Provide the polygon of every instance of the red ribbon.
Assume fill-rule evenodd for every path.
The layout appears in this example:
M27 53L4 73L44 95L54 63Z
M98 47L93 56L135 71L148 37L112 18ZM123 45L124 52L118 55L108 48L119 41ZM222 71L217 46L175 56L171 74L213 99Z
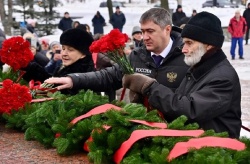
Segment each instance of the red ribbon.
M202 138L198 138L190 139L189 141L185 142L178 142L170 152L167 158L168 160L169 161L188 152L191 148L199 149L203 147L218 147L231 149L240 151L245 149L246 148L245 144L235 139L228 138L212 137L204 137Z
M74 125L75 124L79 121L85 118L87 118L91 116L99 114L104 113L108 110L112 108L113 109L117 110L121 110L121 108L117 106L110 104L105 104L94 108L87 113L78 117L77 117L70 122L70 123Z
M127 141L123 142L119 149L115 152L113 159L115 163L120 163L122 160L127 151L128 151L135 142L141 139L146 137L163 136L169 136L173 137L186 136L197 137L204 133L204 131L202 130L175 130L165 129L161 129L159 130L137 130L133 131L130 137Z
M34 82L34 80L31 80L29 83L29 87L31 90L36 89L41 89L41 88L40 85L41 87L41 82L39 81Z

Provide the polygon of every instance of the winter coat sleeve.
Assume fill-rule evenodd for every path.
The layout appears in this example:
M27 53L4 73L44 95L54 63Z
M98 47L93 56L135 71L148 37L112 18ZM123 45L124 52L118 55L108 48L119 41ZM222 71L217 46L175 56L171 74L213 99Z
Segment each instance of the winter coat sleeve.
M113 14L110 19L110 24L113 25L114 25L114 14Z
M113 89L116 90L121 88L122 86L122 80L123 74L120 68L116 63L114 66L103 69L99 71L94 72L82 73L78 73L68 74L69 78L70 76L73 82L73 89L89 89L98 92L105 92L111 90L109 89Z
M247 23L245 18L244 17L243 22L244 26L243 24L244 28L243 26L244 31L244 34L246 34L248 28Z
M64 31L63 23L63 19L62 21L61 19L58 25L58 28L63 31Z
M232 23L232 19L231 18L228 26L228 31L232 36L233 32Z
M204 87L185 96L175 93L168 88L156 82L149 87L144 93L149 96L149 103L155 108L162 112L164 116L171 116L172 118L176 118L182 115L187 116L189 120L196 122L204 122L215 118L226 112L230 107L230 102L232 101L233 89L233 85L230 79L218 77L205 84L204 83Z

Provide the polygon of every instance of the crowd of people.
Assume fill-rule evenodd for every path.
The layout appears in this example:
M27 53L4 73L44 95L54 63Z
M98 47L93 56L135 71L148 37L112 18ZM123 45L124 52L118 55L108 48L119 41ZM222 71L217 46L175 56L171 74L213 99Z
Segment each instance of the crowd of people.
M49 41L45 39L38 39L34 32L35 23L31 24L30 30L22 36L27 40L37 40L37 44L31 44L31 48L35 58L27 67L22 69L27 73L23 76L26 81L34 80L43 82L53 84L64 94L77 94L80 89L90 89L97 93L103 92L108 95L111 102L121 95L121 88L127 88L127 102L138 103L144 104L149 109L157 109L166 121L170 122L178 117L182 115L187 115L189 123L197 122L201 128L207 130L212 129L216 132L228 132L230 138L239 138L241 126L241 88L238 76L221 48L224 41L224 35L221 26L221 22L218 17L208 12L198 12L194 9L191 17L187 17L183 11L181 5L178 5L176 11L171 16L169 12L162 8L151 8L142 14L139 21L139 25L134 26L131 32L129 40L124 46L124 50L135 73L128 75L123 73L119 65L100 53L90 53L89 48L93 41L99 39L105 34L103 27L107 24L105 19L98 10L92 19L93 33L92 33L88 24L83 24L77 21L73 21L70 17L69 13L65 12L64 16L59 22L58 27L63 32L60 37L60 41ZM243 39L244 35L249 33L249 29L250 3L242 17L237 10L235 16L231 19L227 30L232 34L232 44L231 51L232 59L235 59L235 49L237 41L239 46L239 57L243 60ZM116 11L111 17L110 22L114 29L119 29L121 33L126 22L126 17L120 10L118 5ZM0 38L7 39L2 35L0 30ZM246 35L246 45L248 38ZM239 22L241 26L237 26Z

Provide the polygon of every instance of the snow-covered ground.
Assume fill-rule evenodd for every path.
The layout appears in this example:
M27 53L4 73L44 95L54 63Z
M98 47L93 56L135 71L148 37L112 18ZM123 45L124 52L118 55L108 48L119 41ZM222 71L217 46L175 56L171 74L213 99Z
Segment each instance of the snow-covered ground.
M97 11L99 11L104 17L108 25L104 27L104 32L107 33L112 29L112 26L108 23L109 19L108 12L108 8L105 7L100 9L99 4L107 0L84 0L87 2L83 3L78 2L72 3L66 3L66 0L62 0L63 5L54 9L63 17L64 12L68 11L72 17L83 17L78 19L74 19L81 23L85 23L90 25L92 31L93 30L91 21ZM207 0L183 0L182 2L183 10L187 16L191 15L193 9L197 9L197 12L206 11L210 12L216 15L220 18L223 27L227 26L231 17L233 17L236 10L240 10L242 14L245 9L245 6L241 6L237 9L233 8L218 8L214 7L210 8L202 8L202 4ZM123 32L131 36L132 27L139 24L139 19L142 13L151 8L156 4L147 4L145 0L132 0L132 4L125 3L125 7L120 7L122 12L126 15L126 23L123 29ZM244 61L240 61L240 65L236 67L236 71L237 71L241 80L250 80L250 67L246 67L246 65L249 65L249 59ZM58 42L61 32L60 30L56 30L55 35L45 36L45 38L49 38L50 42L57 40ZM250 133L243 130L241 132L241 136L246 136L250 137ZM174 11L178 5L172 5L177 3L175 0L169 0L171 4L171 7L174 6ZM224 42L223 48L228 49L230 46L230 42ZM14 15L19 22L22 17L21 15ZM244 121L243 124L249 127L250 119L248 121ZM128 2L128 0L116 0L119 1L123 1ZM37 8L34 10L42 10L41 8ZM249 58L247 53L245 58ZM115 11L115 7L113 10ZM250 52L250 50L247 51Z

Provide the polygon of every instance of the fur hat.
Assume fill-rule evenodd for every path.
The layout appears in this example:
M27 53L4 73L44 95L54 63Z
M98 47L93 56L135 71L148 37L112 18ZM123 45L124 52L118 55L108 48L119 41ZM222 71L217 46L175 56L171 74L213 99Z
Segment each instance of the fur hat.
M142 33L141 28L138 26L134 26L132 30L132 35L134 35L136 33Z
M221 48L223 44L224 40L224 37L221 25L221 22L219 18L211 13L207 12L200 12L190 19L183 29L181 34L182 38L187 38L195 40L205 44L213 45L213 46Z
M60 43L63 45L71 46L72 47L84 54L87 55L91 55L89 48L93 41L93 37L87 32L81 29L75 28L76 29L71 29L64 31L60 37Z

